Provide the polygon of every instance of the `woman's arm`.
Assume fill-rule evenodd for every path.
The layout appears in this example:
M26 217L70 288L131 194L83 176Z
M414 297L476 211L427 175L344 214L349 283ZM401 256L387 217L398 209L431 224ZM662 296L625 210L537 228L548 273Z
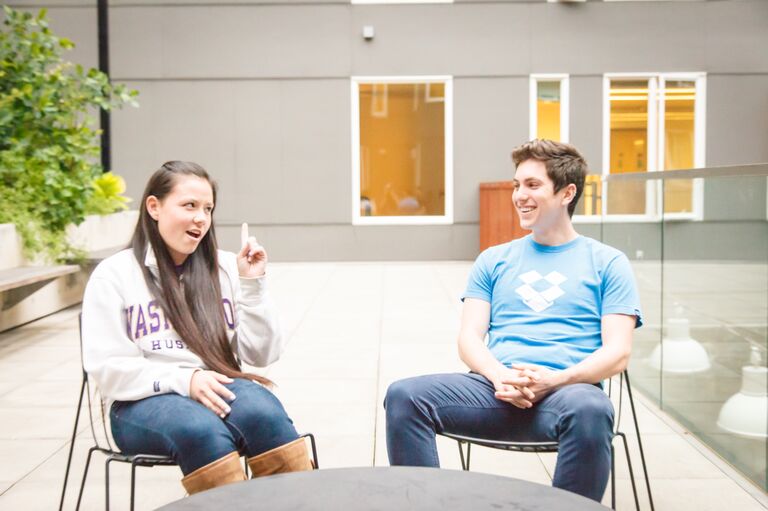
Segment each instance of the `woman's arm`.
M240 277L235 288L238 319L236 330L238 338L238 354L243 361L251 365L263 367L277 360L282 352L284 343L284 338L280 329L277 311L266 288L266 275L255 278L246 278Z
M156 395L173 392L188 397L191 378L196 368L181 368L174 364L153 362L144 358L140 348L128 337L123 298L112 281L106 278L94 275L89 281L85 291L82 309L82 343L83 365L90 377L94 379L104 396L112 400L133 401Z

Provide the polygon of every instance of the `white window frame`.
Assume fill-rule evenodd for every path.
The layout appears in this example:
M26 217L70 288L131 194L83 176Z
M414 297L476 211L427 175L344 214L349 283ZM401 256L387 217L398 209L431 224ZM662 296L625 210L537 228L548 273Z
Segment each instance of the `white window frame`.
M352 224L361 226L372 225L453 225L454 207L453 178L453 76L410 76L354 76L350 77L351 103L352 189L351 193L352 213ZM360 123L359 84L373 84L374 83L399 84L404 83L444 83L444 145L445 155L444 182L445 196L444 215L381 216L360 216L360 192L361 188L360 177Z
M538 81L560 81L560 141L564 143L569 143L569 74L531 74L529 84L529 139L533 139L537 138L538 126L538 106L537 102L538 94Z
M664 102L656 102L666 80L689 80L695 82L696 96L694 111L694 168L706 167L706 72L642 73L607 73L603 75L603 132L602 175L607 176L610 172L610 88L611 79L645 79L649 80L648 107L648 143L647 172L656 171L663 167L664 152L658 149L664 146ZM663 182L659 180L646 182L646 214L608 214L607 209L608 205L609 183L603 180L601 216L574 215L574 220L583 223L616 222L655 222L670 220L694 220L699 221L703 219L703 180L698 178L693 180L692 212L682 213L666 213L662 211Z

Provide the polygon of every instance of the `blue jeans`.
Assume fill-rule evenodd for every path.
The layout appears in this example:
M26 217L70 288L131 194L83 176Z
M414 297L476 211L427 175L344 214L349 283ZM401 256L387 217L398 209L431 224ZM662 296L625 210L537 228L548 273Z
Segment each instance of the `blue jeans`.
M182 471L186 475L234 451L246 456L252 457L297 439L298 435L291 420L280 402L271 391L249 380L235 379L233 383L224 385L236 395L236 399L230 403L231 411L224 419L193 399L173 393L158 395L135 401L117 401L111 406L110 414L112 434L118 447L126 454L150 454L171 456L179 465Z
M435 435L442 432L501 440L534 441L559 441L559 450L553 486L599 501L604 493L610 469L610 449L612 437L613 406L606 394L596 385L578 384L563 387L553 392L529 409L521 409L495 398L493 384L483 376L473 373L457 373L421 376L397 381L390 386L385 399L387 446L390 465L439 467Z

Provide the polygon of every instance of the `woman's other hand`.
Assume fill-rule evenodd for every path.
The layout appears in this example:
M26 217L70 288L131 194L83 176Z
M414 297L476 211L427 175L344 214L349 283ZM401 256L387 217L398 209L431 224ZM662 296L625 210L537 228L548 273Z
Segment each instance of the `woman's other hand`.
M246 278L254 278L264 276L268 258L265 250L257 241L255 237L249 235L248 223L243 223L241 230L241 249L237 256L237 263L239 275Z
M193 373L190 385L190 397L199 402L223 419L230 413L231 409L228 403L234 400L236 396L222 384L227 383L231 383L235 380L217 372L208 370L201 370Z

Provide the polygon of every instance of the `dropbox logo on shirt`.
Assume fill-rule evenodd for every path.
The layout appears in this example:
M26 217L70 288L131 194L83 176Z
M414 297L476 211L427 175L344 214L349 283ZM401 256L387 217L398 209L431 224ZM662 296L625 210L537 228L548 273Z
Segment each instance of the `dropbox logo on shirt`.
M567 280L567 278L554 270L545 276L533 270L518 276L525 283L514 291L522 298L524 303L536 312L540 312L548 308L553 305L556 299L566 293L558 286Z

